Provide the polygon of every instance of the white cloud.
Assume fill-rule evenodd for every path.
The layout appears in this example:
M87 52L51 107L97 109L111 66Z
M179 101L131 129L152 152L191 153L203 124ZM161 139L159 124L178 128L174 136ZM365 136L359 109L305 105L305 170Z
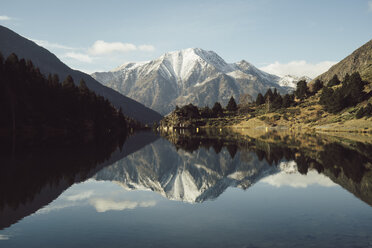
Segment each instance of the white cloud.
M150 45L141 45L137 47L139 48L138 49L141 51L146 51L150 52L155 50L154 46Z
M111 210L118 210L133 209L137 207L151 207L156 205L156 202L154 201L137 202L131 201L118 201L118 202L111 200L99 198L95 199L92 199L90 202L95 208L97 212L105 212Z
M42 208L37 211L36 214L46 214L52 211L56 211L61 210L66 208L75 207L81 205L80 203L73 201L69 201L71 202L66 202L55 204L49 205Z
M331 61L325 61L314 64L306 62L305 60L301 60L299 61L292 61L288 63L284 64L277 62L268 65L260 68L262 70L266 72L280 76L290 75L299 76L308 76L312 78L314 78L319 75L327 71L330 67L336 63L337 62Z
M63 45L56 43L54 43L44 40L30 39L40 46L41 46L48 49L60 49L71 50L75 50L76 48L71 47Z
M133 51L137 49L137 47L133 44L129 43L113 42L106 42L101 40L97 40L89 50L90 53L96 55L109 54L115 52L124 52Z
M65 54L64 57L69 58L71 58L77 60L81 62L90 63L92 63L93 59L89 55L81 53L71 52L69 52Z
M371 11L372 13L372 1L368 1L368 7L369 11Z
M287 173L283 172L273 175L267 177L261 180L261 182L267 183L273 186L277 187L288 186L296 188L305 188L311 185L320 185L326 187L331 187L337 185L334 183L327 177L322 174L318 174L318 172L314 171L308 171L307 175L303 175L297 172L295 173Z
M10 236L6 235L0 234L0 240L9 240Z
M73 195L66 196L66 200L71 201L75 201L84 200L89 198L95 193L91 190L89 191L84 191L77 194Z
M119 52L123 53L133 51L139 50L140 51L153 51L155 50L154 46L150 45L141 45L137 46L131 43L113 42L106 42L102 40L97 40L92 46L92 47L88 49L89 53L95 55L105 55L110 54L114 52Z
M7 21L13 19L8 16L4 15L0 15L0 21Z

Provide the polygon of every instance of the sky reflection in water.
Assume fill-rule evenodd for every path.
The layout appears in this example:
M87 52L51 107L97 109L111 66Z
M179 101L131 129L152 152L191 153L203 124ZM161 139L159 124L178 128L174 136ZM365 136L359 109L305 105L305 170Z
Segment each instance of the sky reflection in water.
M232 163L233 159L242 159L243 155L239 150L234 157L229 156L225 147L218 154L212 149L200 148L195 152L187 152L175 149L169 142L163 139L158 140L110 166L105 168L91 179L73 185L50 204L0 232L0 247L188 247L363 247L372 246L372 208L326 176L311 168L306 175L299 174L295 161L280 161L275 170L262 166L263 170L250 167L253 160L242 162L246 166L235 167L235 171L226 170L222 172L224 166ZM188 188L184 185L183 191L174 186L176 181L184 179L183 183L191 183L185 179L185 174L195 179L195 185L203 185L198 179L221 185L210 192L205 188L194 194L213 194L198 203L178 199L189 190L194 189L193 184ZM151 182L138 183L145 178L136 174L152 175L150 171L140 170L147 162L153 164L158 177L153 174ZM219 167L211 167L200 169L200 163L205 160L206 153L221 163ZM171 176L161 172L165 153L167 162L173 161L178 170L168 166ZM199 167L187 167L186 161L197 161ZM131 171L133 161L137 161L137 171ZM102 180L114 176L122 175L114 180ZM232 183L226 190L223 183ZM267 174L256 176L257 171ZM144 159L152 159L152 161L140 161ZM245 183L249 179L252 184ZM251 157L257 156L252 152ZM217 191L222 187L222 192Z

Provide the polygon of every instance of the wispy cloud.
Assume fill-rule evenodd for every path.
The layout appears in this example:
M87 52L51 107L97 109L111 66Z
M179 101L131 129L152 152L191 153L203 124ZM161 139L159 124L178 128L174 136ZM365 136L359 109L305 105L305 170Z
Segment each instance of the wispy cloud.
M75 201L84 200L89 198L94 194L93 190L88 190L90 191L84 191L77 194L71 195L66 196L66 200L71 201Z
M151 45L141 45L137 47L139 48L138 49L141 51L150 51L148 52L153 51L155 50L155 47Z
M331 61L325 61L313 64L314 63L309 63L304 60L299 60L301 61L292 61L288 63L285 63L275 62L266 66L260 68L260 69L269 73L274 74L280 76L290 75L299 76L308 76L312 78L314 78L319 75L327 71L330 67L336 63L337 62Z
M125 52L137 50L135 45L130 43L112 42L106 42L102 40L97 40L99 41L94 42L93 46L89 49L89 52L92 54L96 55L109 54L115 52Z
M87 63L91 63L93 62L93 58L88 55L83 53L69 52L64 55L65 58L71 58L77 60L81 62Z
M10 236L8 235L6 235L0 234L0 240L9 240Z
M70 202L65 202L57 204L49 205L43 208L39 209L36 213L37 214L46 214L52 211L56 211L72 207L78 206L81 205L77 202L73 201L68 201Z
M12 20L12 18L8 16L4 15L0 15L0 21L7 21Z
M108 199L96 198L98 199L92 199L90 202L95 208L97 212L105 212L111 210L117 210L133 209L139 207L151 207L156 205L156 201L145 201L141 202L129 201L116 201Z
M110 54L115 52L119 52L123 53L133 51L139 50L140 51L153 51L155 50L154 46L150 45L143 45L135 46L137 45L131 43L113 42L106 42L102 40L98 40L96 41L95 41L91 48L89 48L88 52L93 55L105 55Z
M372 11L372 1L368 1L368 9L371 13Z
M51 42L44 40L30 39L40 46L41 46L48 49L58 49L71 50L75 50L78 48L75 48L71 47L56 43Z
M305 188L311 185L319 185L325 187L331 187L336 186L329 178L315 171L310 171L306 174L308 175L303 175L297 172L295 173L287 173L283 172L273 175L266 177L260 181L271 185L277 187L287 186L295 188Z

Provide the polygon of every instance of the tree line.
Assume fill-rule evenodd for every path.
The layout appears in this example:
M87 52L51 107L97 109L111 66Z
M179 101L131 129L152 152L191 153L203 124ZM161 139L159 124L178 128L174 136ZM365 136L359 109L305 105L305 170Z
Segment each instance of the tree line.
M65 80L61 82L56 74L45 77L38 68L34 66L31 60L18 59L17 55L13 53L5 59L0 53L0 128L14 130L43 130L44 134L46 129L50 133L61 133L64 135L81 136L89 132L97 136L102 136L117 133L121 133L126 132L128 122L120 109L116 109L108 100L96 94L88 88L84 80L80 81L79 86L76 86L72 77L68 75Z
M282 96L274 88L274 92L270 89L263 95L260 93L258 94L255 102L258 107L263 104L267 104L269 110L273 110L295 106L300 102L316 94L322 89L322 91L320 95L319 104L323 106L326 111L330 113L338 113L348 107L354 106L370 97L372 93L368 94L364 91L364 86L368 83L362 80L359 73L356 72L351 75L347 74L342 82L335 74L326 84L318 79L311 86L311 91L306 81L302 80L297 83L296 89L293 93ZM365 116L372 116L372 105L368 104L367 106L359 110L356 116L358 118ZM295 99L298 99L297 103Z
M329 81L327 85L323 87L323 90L320 96L319 103L324 106L325 110L331 113L337 113L348 107L354 106L370 97L364 90L364 86L368 83L361 79L360 75L357 71L351 75L347 74L343 80L344 81L340 81L336 75ZM366 113L360 113L360 115L371 114L367 109ZM332 88L337 85L341 85L338 87Z
M228 103L224 109L221 104L219 102L215 102L215 103L211 109L209 106L202 107L200 108L190 103L181 107L176 106L175 111L174 111L178 116L190 119L205 118L213 118L222 117L225 113L234 113L238 110L238 106L233 96L232 95Z
M372 93L365 93L364 86L368 83L362 80L358 72L356 72L351 75L347 74L342 82L335 74L326 84L318 79L309 87L305 80L298 81L296 89L292 93L288 93L282 96L278 90L269 88L265 94L259 93L253 103L237 105L233 96L231 97L225 109L217 101L211 109L208 106L199 108L191 103L180 108L177 105L175 111L179 116L193 119L200 118L215 118L224 116L226 113L230 114L234 114L238 113L243 114L253 112L254 106L266 105L268 111L273 111L296 106L306 99L316 94L321 90L319 102L328 113L338 113L348 107L353 106L369 98ZM356 117L361 118L365 116L372 116L372 104L368 104L357 112Z

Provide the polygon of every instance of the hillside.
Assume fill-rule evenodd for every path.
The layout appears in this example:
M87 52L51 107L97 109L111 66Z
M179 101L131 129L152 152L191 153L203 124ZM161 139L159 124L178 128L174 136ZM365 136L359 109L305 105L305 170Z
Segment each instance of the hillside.
M362 78L367 81L372 82L372 40L370 40L351 54L335 65L331 67L328 71L315 78L314 80L319 79L326 83L336 74L340 79L344 78L347 73L351 74L355 72L359 72Z
M81 81L79 87L76 87L71 76L67 77L63 82L59 82L58 77L50 77L47 79L41 74L38 68L34 67L32 61L19 60L15 54L11 54L4 62L0 53L0 134L8 134L31 137L35 142L38 139L64 138L70 140L91 140L101 138L115 137L124 135L125 136L128 130L128 124L122 112L112 106L112 104L107 100L88 89L84 81Z
M246 61L243 60L236 63L228 63L216 53L212 51L208 51L198 48L190 48L179 51L169 52L151 61L139 63L127 63L109 72L99 72L92 74L94 78L103 84L112 88L127 96L132 98L157 111L165 115L171 112L177 105L180 106L190 103L199 106L211 106L218 101L225 105L231 96L238 100L240 96L249 95L255 98L258 93L266 91L267 89L276 87L281 93L285 93L293 88L287 87L283 87L278 84L280 78L262 71Z
M75 85L79 83L82 78L85 81L88 88L97 94L106 98L117 107L121 107L125 115L135 119L144 123L151 123L159 120L163 117L158 113L131 99L101 84L85 73L70 68L62 62L53 54L44 48L39 46L33 42L21 36L7 28L0 25L0 51L4 57L8 57L11 53L15 53L20 58L28 59L32 60L35 66L39 68L42 73L46 76L49 74L57 74L62 81L70 74L75 81Z

